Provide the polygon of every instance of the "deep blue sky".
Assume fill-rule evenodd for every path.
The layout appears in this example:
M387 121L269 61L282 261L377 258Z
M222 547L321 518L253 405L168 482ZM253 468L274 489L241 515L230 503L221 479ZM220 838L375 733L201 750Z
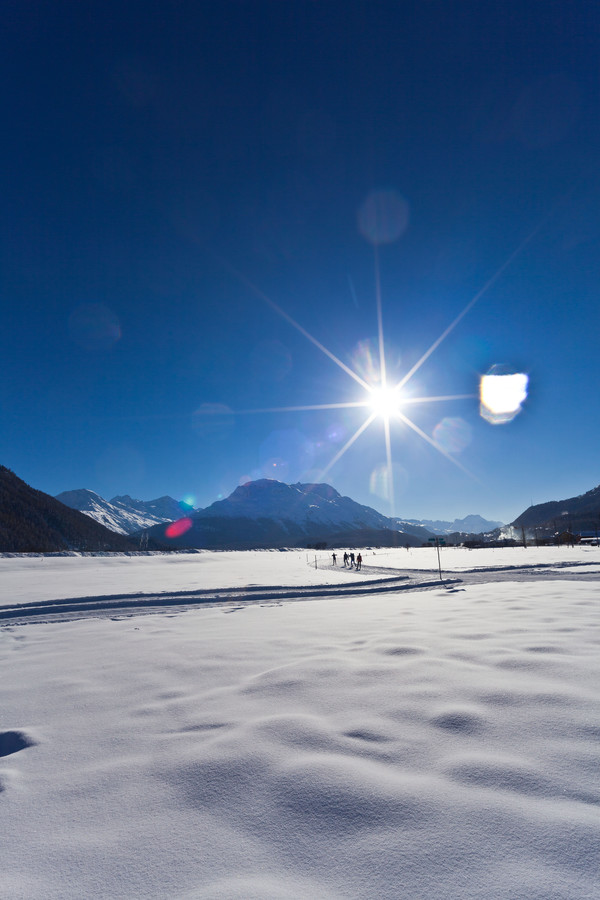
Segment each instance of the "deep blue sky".
M388 226L403 233L377 247L388 371L399 381L529 235L531 239L405 386L412 396L477 394L480 376L499 363L530 376L529 397L512 422L494 426L480 416L478 397L404 408L417 427L446 447L461 469L401 422L391 427L396 515L449 518L475 513L509 522L530 504L584 492L599 483L598 432L600 56L597 4L590 2L308 2L47 2L4 0L0 43L3 136L0 143L2 363L0 461L34 486L51 494L85 486L109 498L125 492L146 500L165 494L207 505L251 476L314 481L366 418L364 408L246 414L247 410L363 400L365 391L266 301L265 295L351 369L365 363L365 341L378 342L375 248L359 229L360 211L373 191L393 200ZM387 513L384 425L378 419L324 476L338 490Z

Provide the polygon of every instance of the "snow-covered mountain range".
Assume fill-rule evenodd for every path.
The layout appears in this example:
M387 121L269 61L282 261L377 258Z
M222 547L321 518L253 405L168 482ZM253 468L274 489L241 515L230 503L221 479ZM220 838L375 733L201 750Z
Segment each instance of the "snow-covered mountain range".
M259 518L264 517L279 520L292 520L299 524L319 524L338 527L342 526L391 529L415 536L426 542L432 534L471 533L476 534L490 532L504 524L499 522L488 520L479 515L471 515L452 521L390 518L370 507L359 504L350 498L341 496L334 488L327 484L306 484L298 483L289 485L270 479L263 479L240 486L226 499L217 501L205 509L195 511L198 516L219 516Z
M93 491L86 489L79 489L60 493L55 498L67 506L80 511L116 533L125 534L132 534L157 524L174 521L184 515L184 508L175 500L168 496L149 501L136 500L128 495L117 496L108 501Z
M271 479L262 479L239 486L228 498L217 501L207 508L196 512L196 517L221 517L268 518L281 523L290 521L306 527L310 526L384 528L394 527L392 520L370 507L359 504L350 498L342 496L329 484L306 484L298 483L290 485Z
M173 529L156 526L149 531L150 536L158 540L168 540L176 546L211 548L246 549L257 547L305 546L323 542L331 546L357 546L370 544L392 546L419 545L431 535L423 529L416 529L419 536L414 535L415 526L409 526L410 531L402 528L392 519L341 494L328 484L286 484L272 479L262 479L241 485L226 499L217 501L207 508L191 513L180 526Z
M457 532L479 533L491 530L500 523L489 522L480 516L468 516L453 522L408 520L388 517L374 509L343 496L329 484L287 484L271 479L260 479L237 487L228 498L216 501L205 509L191 510L169 496L150 501L136 500L127 495L114 497L109 501L86 489L65 492L56 496L61 502L88 515L115 532L130 534L153 528L152 534L159 540L169 537L169 541L184 546L220 546L239 547L291 545L311 540L331 540L350 541L361 533L366 541L383 542L394 536L397 541L415 545L425 542L434 534ZM153 527L185 518L193 523L174 536L165 534L166 530Z
M487 533L501 527L504 523L497 521L487 520L479 515L472 514L460 519L456 519L452 522L443 520L419 520L413 519L405 520L409 523L416 525L420 525L426 528L434 534L468 533L475 534ZM398 519L399 524L403 524L404 520Z

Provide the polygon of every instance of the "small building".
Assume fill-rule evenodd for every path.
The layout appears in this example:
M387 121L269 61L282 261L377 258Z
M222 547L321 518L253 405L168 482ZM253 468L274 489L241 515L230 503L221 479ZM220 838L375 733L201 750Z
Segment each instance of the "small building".
M556 533L555 537L555 541L557 545L574 545L579 542L580 536L567 531Z

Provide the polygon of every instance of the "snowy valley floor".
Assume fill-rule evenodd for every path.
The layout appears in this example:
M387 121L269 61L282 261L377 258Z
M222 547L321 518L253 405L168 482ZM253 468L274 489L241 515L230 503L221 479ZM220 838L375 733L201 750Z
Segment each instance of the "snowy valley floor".
M0 807L4 824L0 848L1 898L216 898L259 900L282 898L402 898L408 900L592 900L600 896L600 553L597 548L543 548L524 551L443 551L442 564L452 570L447 584L414 591L414 585L435 583L437 562L431 550L377 552L361 573L333 570L325 553L315 569L306 553L191 554L166 557L0 557L1 604L5 609L85 597L98 600L95 614L72 608L60 622L43 610L20 625L18 614L0 621ZM134 609L140 597L163 597L189 592L173 610ZM101 599L130 594L130 608L112 611ZM184 601L201 592L202 605L184 609ZM356 594L365 586L388 591Z

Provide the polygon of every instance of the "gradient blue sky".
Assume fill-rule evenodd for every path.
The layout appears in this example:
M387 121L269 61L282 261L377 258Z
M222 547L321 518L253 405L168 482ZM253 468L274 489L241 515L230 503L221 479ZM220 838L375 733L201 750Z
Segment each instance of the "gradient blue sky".
M47 2L4 0L0 44L3 137L0 143L2 362L0 460L32 485L51 494L80 487L150 499L166 493L204 506L233 490L241 480L266 476L292 481L324 480L360 502L412 518L452 518L474 513L509 522L530 504L581 493L598 484L598 430L600 57L597 4L584 2L289 2ZM450 459L403 422L390 423L394 498L390 496L383 420L375 421L328 470L330 463L369 415L364 408L261 412L251 410L362 401L366 390L304 334L301 328L365 380L378 372L378 283L388 376L399 381L514 254L510 263L405 385L408 396L475 395L403 408L416 427L446 450ZM528 400L513 422L494 426L479 416L479 377L499 363L530 376ZM371 197L379 197L375 236L366 215Z

